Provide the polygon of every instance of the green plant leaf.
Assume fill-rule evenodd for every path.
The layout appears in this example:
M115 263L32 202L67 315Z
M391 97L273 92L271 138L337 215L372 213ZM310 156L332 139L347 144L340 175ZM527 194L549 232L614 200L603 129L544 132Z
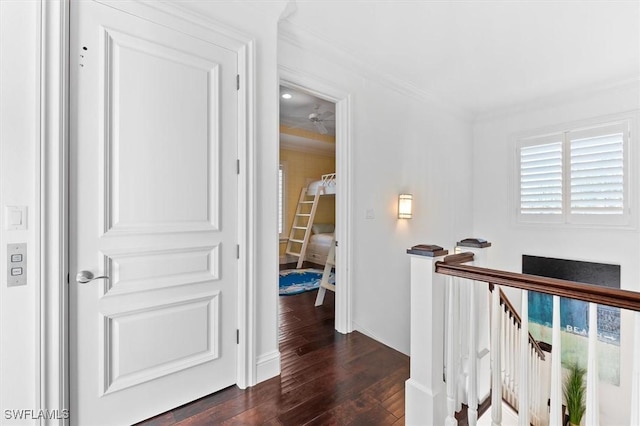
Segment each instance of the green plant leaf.
M579 425L585 412L586 408L585 399L586 401L586 385L584 377L586 373L586 369L582 368L576 362L569 365L568 371L563 386L563 392L568 412L569 412L569 421L573 424Z

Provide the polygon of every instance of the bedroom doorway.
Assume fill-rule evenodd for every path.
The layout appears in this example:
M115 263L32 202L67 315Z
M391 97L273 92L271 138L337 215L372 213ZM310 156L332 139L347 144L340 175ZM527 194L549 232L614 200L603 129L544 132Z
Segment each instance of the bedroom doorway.
M334 302L335 274L336 174L336 104L299 88L280 85L280 96L278 202L279 264L280 273L279 287L281 319L292 300L284 302L284 298L304 299L299 294L309 292L317 294L314 305L319 308L324 304L324 310Z
M310 111L297 109L298 120L304 123L319 134L323 127L329 132L329 127L335 126L335 135L332 143L333 153L335 157L333 182L329 179L334 195L323 195L324 198L333 198L334 209L335 261L334 269L336 281L335 292L325 291L335 304L333 328L340 333L345 334L353 331L352 320L352 302L351 289L352 281L350 259L352 259L352 214L351 143L351 95L308 74L289 67L280 67L280 101L292 100L294 93L288 91L298 92L309 97ZM294 197L300 198L302 187L294 188ZM287 142L282 140L289 138L281 133L281 147L286 148ZM281 125L291 124L286 127L292 127L296 125L283 119ZM309 176L312 181L322 180L322 176ZM292 224L291 219L285 219L284 223ZM286 253L286 243L282 242L283 249ZM333 117L325 112L327 111L333 111ZM318 143L310 142L312 146L318 147ZM283 97L287 92L292 98ZM284 257L284 263L292 259ZM284 236L288 239L290 235L285 232ZM285 182L287 174L285 170L284 177ZM302 186L308 183L306 178Z
M322 304L315 308L317 291L310 292L311 315L319 316L318 321L330 322L331 328L343 334L353 331L351 316L351 276L349 260L351 259L351 205L350 148L351 144L350 119L350 95L314 78L314 77L290 68L281 68L280 105L287 101L291 101L296 92L307 98L307 111L299 107L286 111L293 102L281 107L281 148L285 149L295 142L293 138L299 135L285 135L295 132L283 127L296 127L296 123L287 118L287 114L297 116L298 121L307 126L308 131L323 135L325 128L333 136L332 140L325 140L324 151L325 155L333 156L333 171L326 173L317 173L308 179L312 183L325 177L325 181L332 185L333 194L320 197L334 208L335 268L330 269L335 273L336 283L335 292L327 290ZM281 247L283 265L296 260L286 256L289 235L285 226ZM302 187L294 188L293 198L298 205L303 187L309 183L305 177ZM326 223L314 218L314 222L322 224L315 229L316 234L330 233L330 227L322 229ZM280 321L281 331L286 319L283 314L288 308L281 303ZM310 149L321 149L322 144L317 142L307 142ZM320 253L318 262L310 262L323 267L324 255ZM331 318L320 318L327 309L331 311ZM284 217L284 222L291 226L293 219ZM285 359L284 348L281 342L281 359ZM318 255L317 250L311 249L311 255ZM282 164L285 169L290 166L288 162ZM280 159L285 160L287 155L282 155ZM287 171L283 175L286 182ZM290 300L283 296L281 300Z

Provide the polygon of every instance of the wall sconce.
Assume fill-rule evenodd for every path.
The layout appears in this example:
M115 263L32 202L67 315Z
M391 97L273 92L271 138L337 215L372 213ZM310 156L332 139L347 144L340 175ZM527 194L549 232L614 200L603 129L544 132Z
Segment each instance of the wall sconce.
M398 198L398 219L412 219L412 194L400 194Z

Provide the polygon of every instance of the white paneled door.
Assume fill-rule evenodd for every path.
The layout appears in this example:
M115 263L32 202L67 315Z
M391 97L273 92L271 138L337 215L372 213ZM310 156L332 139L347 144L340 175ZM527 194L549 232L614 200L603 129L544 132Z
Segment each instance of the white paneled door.
M71 1L70 64L70 329L70 356L71 422L76 425L131 424L236 383L237 265L236 253L237 235L237 53L175 29L117 9L118 3L104 4L86 1Z

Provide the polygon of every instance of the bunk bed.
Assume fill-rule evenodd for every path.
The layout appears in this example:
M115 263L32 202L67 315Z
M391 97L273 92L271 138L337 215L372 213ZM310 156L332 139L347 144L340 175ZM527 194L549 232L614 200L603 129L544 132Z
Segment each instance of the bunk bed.
M311 233L304 258L309 262L320 265L325 265L329 251L334 241L334 224L322 223L313 223Z
M324 195L334 195L336 191L336 180L335 173L322 175L320 180L311 183L306 187L302 188L286 249L286 254L298 258L296 269L301 267L305 260L315 263L325 265L330 248L334 245L333 229L319 230L319 223L314 227L314 220L320 197Z
M336 180L335 173L328 174L322 175L320 180L310 183L307 188L307 195L314 196L317 192L318 188L323 187L324 191L322 195L335 195L336 191Z

